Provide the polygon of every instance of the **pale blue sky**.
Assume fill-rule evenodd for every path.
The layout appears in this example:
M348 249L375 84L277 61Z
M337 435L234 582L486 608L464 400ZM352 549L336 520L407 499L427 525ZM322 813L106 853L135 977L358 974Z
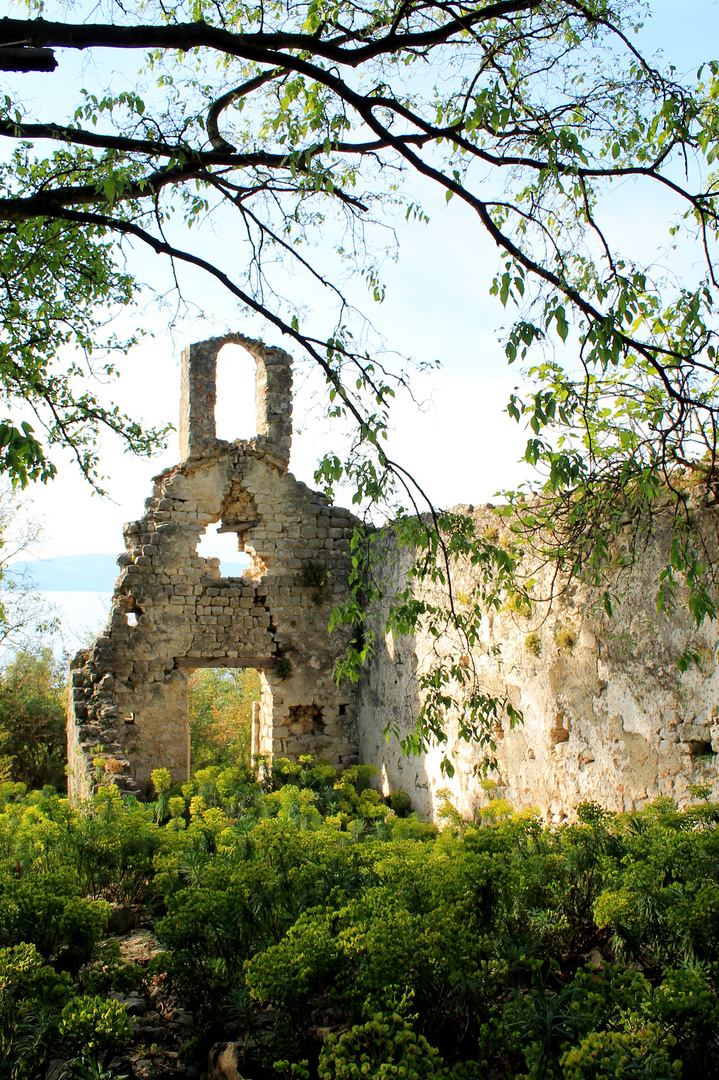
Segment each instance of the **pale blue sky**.
M488 292L498 255L467 210L433 192L424 192L431 225L399 226L400 260L384 268L389 287L385 304L371 312L391 346L421 361L442 360L442 371L416 377L416 396L428 403L420 413L406 401L397 407L395 454L409 464L439 504L486 501L500 488L514 485L522 474L516 463L523 443L516 426L501 412L518 374L506 368L497 330L508 317ZM121 522L140 516L152 475L179 458L176 440L165 455L149 463L130 459L120 453L116 440L107 437L103 444L103 460L115 502L93 498L67 457L60 456L61 476L46 489L32 492L33 513L44 519L46 536L42 557L75 552L118 552L122 545ZM275 342L273 333L250 319L238 324L227 301L213 288L192 278L195 300L213 316L203 324L189 322L179 326L172 337L164 332L162 318L150 313L143 317L159 335L127 359L115 398L122 406L154 424L176 419L179 400L179 351L184 344L230 326ZM719 54L719 5L713 0L664 0L652 4L654 13L639 39L646 51L660 48L681 73ZM298 378L297 435L292 466L299 477L311 483L314 463L331 438L329 426L314 413L310 422L305 419L318 386L315 379ZM59 119L64 102L72 100L68 83L92 80L93 61L62 57L57 76L16 76L15 86L44 100L52 93ZM659 205L634 205L629 191L617 213L616 228L633 230L642 254L651 253L667 230ZM252 404L246 374L222 393L223 413L219 418L220 433L226 437L252 434ZM219 232L214 242L222 256L231 248L232 238Z

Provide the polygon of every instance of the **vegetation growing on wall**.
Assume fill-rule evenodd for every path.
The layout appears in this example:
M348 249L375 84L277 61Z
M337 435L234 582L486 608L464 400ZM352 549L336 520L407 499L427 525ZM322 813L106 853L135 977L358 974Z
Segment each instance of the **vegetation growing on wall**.
M157 802L144 806L105 787L90 805L75 811L52 790L30 792L11 782L3 784L0 823L0 1076L9 1080L35 1080L53 1057L65 1060L65 1077L120 1077L132 1057L141 1076L172 1076L194 1060L204 1068L211 1045L229 1040L244 1075L332 1080L393 1075L419 1078L569 1080L630 1077L670 1080L718 1076L714 1041L719 1023L719 809L697 788L695 805L680 813L668 799L631 814L611 815L591 803L579 807L577 823L547 830L533 811L516 814L503 800L493 799L467 823L445 799L438 829L408 814L407 800L395 795L396 814L370 785L372 766L353 767L338 779L331 765L280 760L257 781L242 767L209 767L174 789L165 770L156 771ZM128 937L108 937L107 916L120 903L157 936L154 959L126 957ZM177 1014L184 1020L180 1057L164 1058L158 1030ZM138 1017L134 1039L126 1021L126 1005Z

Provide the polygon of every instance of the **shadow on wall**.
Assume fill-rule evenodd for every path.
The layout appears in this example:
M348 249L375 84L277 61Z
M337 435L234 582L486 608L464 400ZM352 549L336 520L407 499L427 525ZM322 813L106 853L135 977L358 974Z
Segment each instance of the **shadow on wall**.
M410 636L396 638L390 634L384 634L377 626L374 655L362 671L359 688L358 707L359 749L360 761L376 764L380 770L376 782L384 797L400 787L410 796L412 807L421 817L431 820L435 817L436 803L435 792L443 786L436 769L433 776L430 772L426 755L410 756L402 754L396 734L384 735L388 726L399 732L400 739L411 730L413 719L417 717L421 705L417 681L418 660L414 638Z

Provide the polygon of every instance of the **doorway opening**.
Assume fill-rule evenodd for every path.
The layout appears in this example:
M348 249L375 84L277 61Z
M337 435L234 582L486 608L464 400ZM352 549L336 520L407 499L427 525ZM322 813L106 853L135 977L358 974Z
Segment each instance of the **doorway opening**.
M260 671L249 667L233 668L223 666L196 668L190 671L188 681L188 712L190 739L190 774L212 766L223 768L238 766L252 767L252 756L256 753L258 716L261 693Z

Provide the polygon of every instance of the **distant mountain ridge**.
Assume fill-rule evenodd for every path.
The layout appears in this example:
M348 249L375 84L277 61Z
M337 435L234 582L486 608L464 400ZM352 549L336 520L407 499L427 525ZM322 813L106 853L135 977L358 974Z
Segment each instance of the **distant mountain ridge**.
M49 559L13 562L8 568L13 575L19 574L26 575L31 581L33 588L40 592L60 591L65 592L98 592L113 593L115 582L120 572L115 555L95 553L72 556L62 556ZM241 576L246 564L222 561L221 566L223 576Z

